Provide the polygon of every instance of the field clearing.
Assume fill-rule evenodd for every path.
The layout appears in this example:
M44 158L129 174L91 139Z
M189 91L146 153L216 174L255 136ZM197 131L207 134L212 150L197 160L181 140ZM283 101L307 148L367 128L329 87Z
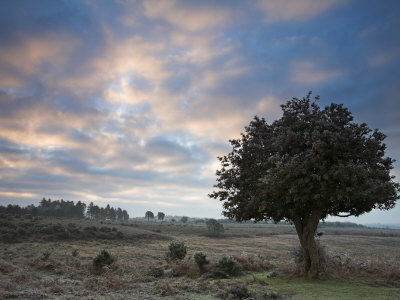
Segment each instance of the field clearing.
M324 233L320 240L330 257L340 257L340 272L330 274L329 279L315 282L307 281L297 276L293 253L298 244L298 239L292 226L263 224L224 224L225 232L224 237L209 237L205 224L180 224L148 222L144 221L127 224L81 220L46 219L34 220L15 219L10 222L18 229L19 224L30 222L31 234L37 241L28 237L17 243L0 243L0 298L21 299L207 299L236 299L228 295L233 285L245 286L255 299L295 299L354 299L358 298L373 299L400 299L400 285L398 275L400 271L400 230L356 228L320 228ZM249 263L250 270L245 270L240 276L225 278L204 278L193 260L193 254L197 251L204 251L211 262L209 270L213 268L224 253ZM183 241L188 249L185 260L179 264L167 263L165 255L171 240ZM93 273L92 260L103 248L117 258L116 263L100 274ZM96 238L83 239L68 235L60 235L60 229L73 227L78 237L89 228L96 234ZM154 268L162 268L165 274L157 278L148 274ZM51 233L48 229L35 233L34 228L41 230L55 224L58 231ZM175 268L181 270L182 274L175 276L170 275ZM262 270L257 270L257 264L267 266Z

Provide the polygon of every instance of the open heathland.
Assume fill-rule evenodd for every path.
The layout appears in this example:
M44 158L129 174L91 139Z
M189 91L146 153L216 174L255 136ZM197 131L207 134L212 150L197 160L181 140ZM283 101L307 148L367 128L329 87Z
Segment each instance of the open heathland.
M204 299L400 299L400 230L359 228L320 227L323 233L318 239L324 258L327 278L319 281L305 280L300 276L301 263L296 232L291 225L225 223L223 234L216 236L210 234L205 223L181 223L137 221L122 223L85 220L13 217L5 217L0 223L0 298L8 299ZM201 266L197 265L194 255L205 258ZM182 252L176 256L167 254L170 250Z

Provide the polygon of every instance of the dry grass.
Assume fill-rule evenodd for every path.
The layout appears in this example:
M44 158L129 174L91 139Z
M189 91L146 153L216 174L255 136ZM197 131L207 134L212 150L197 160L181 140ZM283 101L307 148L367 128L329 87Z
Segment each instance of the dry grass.
M61 240L49 241L45 239L39 242L29 240L25 242L0 244L0 298L25 298L30 299L53 298L71 299L86 297L100 298L106 295L118 299L193 299L193 295L209 294L211 299L217 294L226 292L230 281L206 279L201 274L215 270L219 259L224 253L233 256L243 267L246 275L255 272L276 272L281 276L289 273L298 275L292 255L292 249L298 245L298 238L290 226L223 224L226 230L223 238L214 238L205 236L207 230L205 225L171 225L167 223L139 222L134 225L102 224L95 221L76 221L76 228L108 226L122 232L126 239L99 239ZM321 242L330 251L327 270L331 277L358 277L372 285L383 286L394 286L400 281L399 260L400 238L396 230L392 236L381 236L374 230L367 236L368 230L352 231L352 236L344 229L334 228L335 235L325 228ZM169 264L165 260L165 253L171 240L183 240L188 248L187 256L182 262ZM116 257L116 262L105 269L101 275L92 274L92 259L104 248ZM211 263L201 272L192 257L196 251L204 251ZM248 283L251 288L264 289L265 281L253 276ZM149 271L154 267L163 268L164 274L160 279L150 275ZM67 227L71 220L55 220ZM51 220L40 220L40 224L50 225ZM172 270L179 270L180 276L174 278ZM341 230L346 234L337 234Z

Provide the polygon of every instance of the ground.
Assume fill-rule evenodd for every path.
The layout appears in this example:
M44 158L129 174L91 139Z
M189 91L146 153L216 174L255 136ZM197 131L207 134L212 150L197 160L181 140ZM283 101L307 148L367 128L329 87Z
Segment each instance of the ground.
M328 279L319 281L307 281L300 276L300 269L295 262L298 239L292 226L259 224L224 224L225 232L221 237L209 237L205 224L175 224L167 222L137 221L125 224L84 220L3 218L0 229L3 240L0 244L0 298L39 299L241 299L400 299L400 230L353 228L321 228L324 234L318 239L325 252ZM217 263L223 254L232 256L241 263L243 270L238 276L219 275ZM170 241L183 241L187 247L187 257L182 262L167 262L165 258ZM93 259L104 248L117 259L114 264L97 271L93 268ZM197 250L207 254L210 264L201 272L192 257ZM161 269L162 274L154 272Z

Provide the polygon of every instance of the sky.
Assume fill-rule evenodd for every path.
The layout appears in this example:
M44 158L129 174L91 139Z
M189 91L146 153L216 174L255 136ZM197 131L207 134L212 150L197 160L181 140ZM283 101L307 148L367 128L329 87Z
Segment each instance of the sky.
M280 105L294 97L303 97L311 90L322 98L318 104L343 103L353 113L356 122L366 122L370 128L378 128L387 135L387 155L397 160L393 173L400 182L400 1L303 0L249 1L105 1L2 0L0 8L0 206L12 203L21 205L36 204L43 198L72 200L124 208L131 216L140 217L148 210L174 215L221 218L222 206L219 201L208 197L216 181L215 171L219 168L218 156L227 155L232 149L228 139L237 138L256 114L271 123L281 116ZM390 211L373 211L358 218L339 219L360 223L383 223L400 222L400 204Z

